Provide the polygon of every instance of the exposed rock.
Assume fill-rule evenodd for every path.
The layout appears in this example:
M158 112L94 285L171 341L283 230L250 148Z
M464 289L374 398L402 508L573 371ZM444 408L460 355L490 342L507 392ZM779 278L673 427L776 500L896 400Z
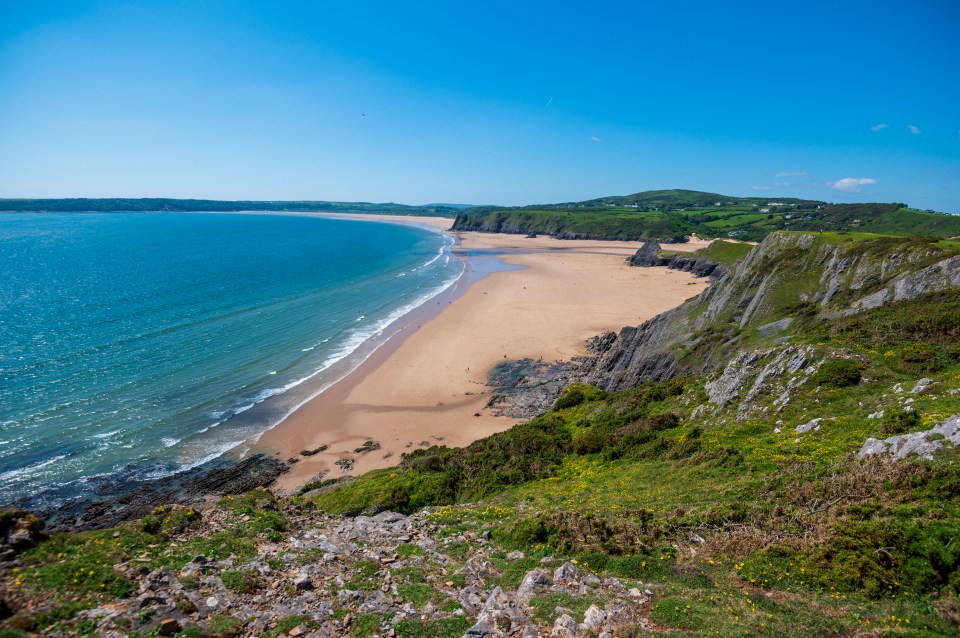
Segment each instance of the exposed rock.
M636 327L624 327L613 340L607 336L591 343L593 354L585 359L575 378L610 391L632 388L646 381L656 381L686 373L697 374L719 370L742 354L742 335L754 328L762 335L773 336L788 329L789 318L782 315L785 303L803 306L821 319L854 314L888 301L913 298L926 293L960 288L960 256L950 256L938 248L904 241L903 245L886 246L879 254L861 248L857 242L842 243L818 242L813 234L772 233L730 271L717 277L713 285L695 298ZM794 287L798 272L819 272L819 280L798 291ZM639 261L650 262L656 248L651 245L642 250ZM786 300L781 297L785 289L796 297ZM721 402L734 398L729 394Z
M647 241L626 261L632 266L641 267L662 266L666 265L667 260L660 256L661 251L661 247L659 243L655 241Z
M555 622L551 635L552 638L577 638L583 635L579 623L568 614L564 613Z
M492 370L488 379L488 385L494 387L486 407L491 408L496 416L508 416L512 418L528 418L542 414L550 409L563 389L572 379L578 365L572 363L535 361L530 358L514 361L505 361L499 364Z
M293 578L293 583L297 591L309 591L314 589L314 586L309 576L305 574L299 574Z
M936 383L933 379L927 378L920 378L916 384L910 392L912 394L919 394L925 392L928 388Z
M121 472L115 475L90 479L89 490L85 495L62 503L53 511L45 510L39 497L35 509L46 517L47 527L52 531L79 531L112 527L124 521L145 516L160 505L201 505L212 495L242 494L271 483L281 474L290 470L286 463L262 454L257 454L243 459L219 458L197 467L161 479L145 480L132 479ZM34 506L32 501L23 504Z
M954 415L942 421L932 429L920 432L895 436L882 440L868 438L858 453L860 457L882 454L890 454L893 459L902 459L914 454L931 460L935 452L947 445L955 446L960 445L960 415Z
M808 422L798 426L794 429L798 433L804 433L812 431L817 431L819 430L824 419L822 417L818 417L813 419Z
M723 265L700 257L685 255L676 255L669 257L663 257L661 253L661 245L655 241L646 241L636 253L627 260L628 265L639 267L649 267L660 266L691 273L700 277L712 276L718 278L726 274L727 270Z
M758 327L757 329L760 334L765 337L774 335L782 332L788 329L794 321L794 317L786 317L786 318L771 322Z
M578 581L581 577L581 572L576 566L569 562L565 562L555 570L553 577L554 581Z
M178 620L174 619L163 619L158 626L158 634L164 636L171 636L181 632L181 626Z
M380 449L381 447L380 443L372 440L368 440L363 444L354 450L354 453L366 453Z

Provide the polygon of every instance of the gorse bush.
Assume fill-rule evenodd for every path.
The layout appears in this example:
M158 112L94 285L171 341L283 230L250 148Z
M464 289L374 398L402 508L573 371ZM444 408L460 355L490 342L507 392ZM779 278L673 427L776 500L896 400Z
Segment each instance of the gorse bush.
M809 383L819 386L823 385L843 388L857 385L862 377L863 365L858 361L847 359L832 359L824 362L817 371L809 378Z

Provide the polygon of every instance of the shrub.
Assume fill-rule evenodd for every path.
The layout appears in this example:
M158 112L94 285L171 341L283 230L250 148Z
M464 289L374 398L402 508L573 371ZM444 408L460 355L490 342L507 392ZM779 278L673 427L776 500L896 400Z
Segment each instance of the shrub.
M828 385L839 388L854 386L858 384L862 377L862 364L858 361L847 359L831 359L824 362L817 371L810 377L809 382L818 386Z
M917 429L921 423L920 415L915 411L907 411L894 408L886 416L881 423L879 433L884 438L901 434Z
M178 535L197 524L201 519L201 515L192 507L186 507L178 505L171 506L160 506L155 508L141 520L141 527L144 532L151 534L162 534L168 537Z

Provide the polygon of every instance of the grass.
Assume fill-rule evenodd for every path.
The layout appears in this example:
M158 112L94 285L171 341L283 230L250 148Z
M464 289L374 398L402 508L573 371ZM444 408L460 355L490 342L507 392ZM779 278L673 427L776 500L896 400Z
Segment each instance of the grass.
M469 619L461 618L442 619L429 621L403 620L394 625L395 635L399 638L460 638L474 624Z
M741 242L725 241L721 240L713 242L707 247L699 249L693 253L696 256L700 257L729 266L731 266L744 258L753 248L752 244Z
M273 538L287 525L277 500L266 490L256 490L239 497L224 497L217 506L229 514L226 528L207 537L197 537L185 542L170 542L184 530L197 524L199 514L188 508L158 508L142 520L126 523L114 529L77 533L60 533L20 555L21 566L12 569L8 583L21 596L54 602L55 612L16 617L10 621L26 630L47 634L53 627L74 626L72 619L81 610L131 595L135 586L112 567L119 563L132 561L152 570L164 566L177 570L199 554L218 561L233 555L240 564L256 556L256 545L260 540ZM253 570L230 570L221 574L225 586L236 591L256 591L264 584L261 576ZM229 622L224 618L213 634L229 635ZM186 577L184 587L196 584Z
M783 200L784 206L769 206L766 200L755 198L734 198L688 191L657 191L632 196L604 198L576 204L511 208L480 207L467 210L457 218L457 230L482 230L496 232L533 232L547 234L574 234L586 237L635 240L640 238L675 240L693 234L713 238L733 238L758 242L772 232L787 230L810 232L866 232L884 235L954 237L960 235L960 216L932 213L906 208L899 204L826 204L799 200ZM711 198L723 204L717 208Z
M827 636L866 632L949 634L957 631L945 609L960 608L960 498L960 469L952 452L932 461L891 462L854 456L866 439L925 429L959 410L960 369L960 302L956 293L933 294L848 316L826 318L802 303L802 296L819 289L821 272L797 268L831 246L862 259L880 259L894 251L920 268L947 255L936 241L923 238L897 240L864 232L814 235L811 247L800 249L788 233L775 262L754 264L761 271L804 272L776 280L767 290L767 307L742 330L728 328L737 317L718 316L685 355L691 362L725 348L716 365L722 366L736 352L764 342L752 326L792 315L791 339L806 346L819 371L793 386L787 404L774 403L780 390L758 393L744 411L736 403L692 415L706 399L705 377L689 376L609 394L577 384L563 393L550 413L459 451L438 447L409 454L399 468L369 475L317 498L317 504L327 509L432 506L431 520L457 530L489 530L502 547L522 549L529 557L512 563L497 553L490 557L501 574L497 583L510 588L545 555L575 557L583 569L645 583L655 594L650 614L659 635L675 633L787 635L802 626L804 635ZM922 375L935 379L934 392L912 397L912 411L904 410L891 388L898 382L908 388ZM794 429L818 416L821 428L800 434ZM544 620L559 602L537 602ZM717 247L735 260L744 248ZM868 294L874 284L866 281L855 294Z
M569 614L578 621L583 621L584 614L589 607L596 602L588 597L577 597L564 593L552 593L533 597L530 601L530 606L533 612L533 617L536 622L543 624L551 624L558 615L554 612L555 608L560 607L567 609Z

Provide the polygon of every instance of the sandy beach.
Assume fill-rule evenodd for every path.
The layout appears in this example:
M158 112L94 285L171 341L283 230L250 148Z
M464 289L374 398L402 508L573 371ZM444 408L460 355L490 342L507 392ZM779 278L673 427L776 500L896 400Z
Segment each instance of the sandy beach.
M700 293L709 282L686 273L660 268L632 268L623 261L640 246L634 242L558 240L547 237L527 238L520 235L463 233L459 252L468 254L467 263L496 256L514 269L466 276L457 293L448 294L437 304L411 314L404 329L349 375L306 404L260 438L259 446L284 458L301 459L277 483L282 490L292 490L326 471L328 478L343 475L338 459L353 459L352 475L395 464L402 453L434 444L461 446L512 426L518 420L491 415L484 407L488 399L487 372L500 361L525 357L568 360L585 352L585 340L604 331L635 325ZM382 221L449 228L450 219L382 217ZM708 243L696 240L663 248L690 252ZM360 454L354 451L371 439L381 448ZM328 446L325 451L305 458L298 451ZM369 215L337 216L372 221Z

